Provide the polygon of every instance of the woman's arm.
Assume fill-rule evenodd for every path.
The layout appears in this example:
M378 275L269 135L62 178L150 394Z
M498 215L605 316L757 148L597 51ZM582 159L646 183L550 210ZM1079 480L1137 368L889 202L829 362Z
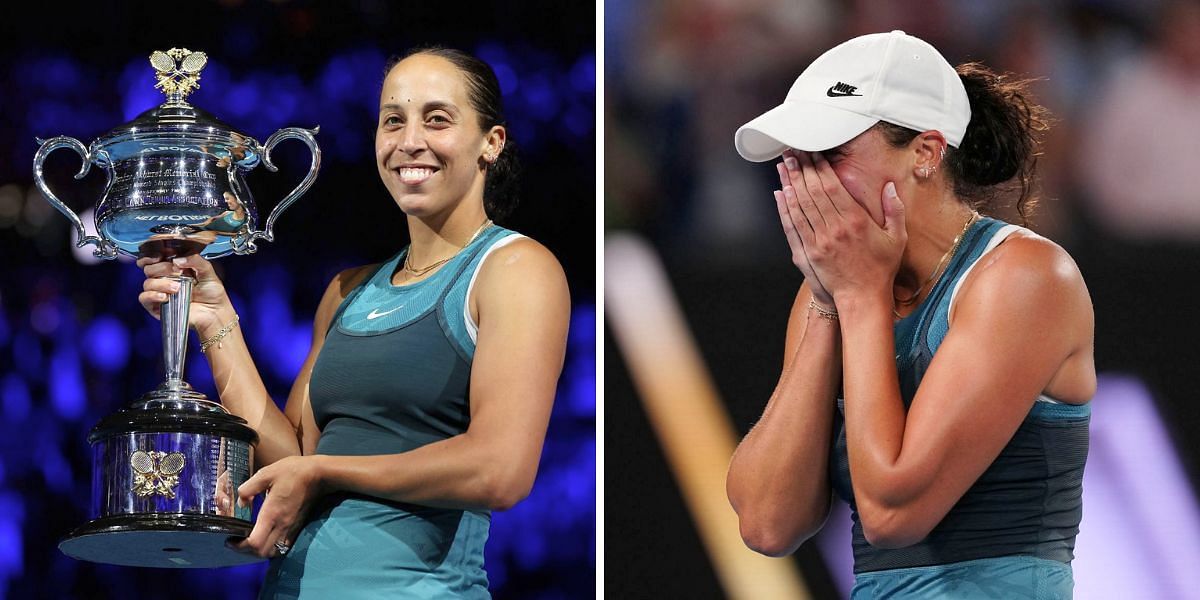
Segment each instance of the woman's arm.
M844 343L847 443L855 497L867 541L880 547L902 547L922 540L998 456L1029 411L1034 400L1069 360L1082 360L1083 383L1074 385L1083 400L1094 392L1095 379L1092 364L1092 310L1087 291L1075 265L1066 253L1045 239L1015 235L997 248L967 278L958 297L952 326L938 350L907 413L900 396L894 356L891 290L837 295Z
M295 456L263 468L239 488L239 501L247 505L255 495L270 490L251 535L240 547L270 557L274 541L288 538L299 525L299 517L318 494L345 491L386 499L439 507L469 509L506 509L527 495L533 484L565 351L570 304L565 275L551 252L531 240L519 240L496 250L481 267L473 292L480 327L470 383L470 423L465 433L400 454L371 456Z
M808 307L811 295L807 279L796 296L789 319L783 372L760 420L738 446L731 461L727 482L727 495L739 519L741 535L748 546L758 552L772 556L788 555L819 530L827 517L831 502L828 463L831 445L833 412L841 371L840 335L837 323L823 318Z
M934 357L907 412L901 398L895 361L892 285L907 241L905 210L893 183L885 184L881 198L885 223L880 228L848 193L822 154L799 154L803 185L787 197L803 217L793 221L815 270L836 301L841 320L847 442L852 484L865 538L878 547L903 547L923 539L989 466L1012 437L1038 395L1056 382L1063 400L1086 401L1095 391L1092 357L1093 318L1089 295L1075 264L1061 248L1037 236L1014 235L984 258L962 284L950 329Z
M269 465L285 457L311 452L315 447L318 433L308 401L308 381L327 329L337 307L357 282L370 271L370 266L341 272L327 288L314 321L313 345L291 390L285 411L280 411L268 393L250 354L240 326L232 328L218 344L211 346L206 354L221 404L230 412L245 419L260 437L255 449L255 462L258 467ZM192 255L177 262L152 262L149 258L138 261L149 276L141 300L155 315L159 304L175 291L168 280L158 278L192 268L196 276L191 320L201 340L211 338L223 326L233 321L237 315L210 261Z

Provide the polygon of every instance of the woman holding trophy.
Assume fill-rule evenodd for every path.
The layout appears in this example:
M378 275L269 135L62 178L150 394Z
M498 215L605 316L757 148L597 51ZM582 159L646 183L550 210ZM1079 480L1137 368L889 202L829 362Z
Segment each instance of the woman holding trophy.
M537 242L491 223L512 209L504 188L513 166L495 73L479 59L457 50L433 48L415 51L390 65L382 88L375 146L379 177L407 218L410 244L384 263L343 270L329 285L315 314L313 343L282 412L269 397L238 327L238 316L210 263L197 255L172 260L144 258L138 262L148 276L139 300L155 316L178 286L164 277L190 268L196 275L189 320L200 336L223 404L257 431L256 473L235 492L242 505L266 493L252 533L232 546L273 560L262 597L314 597L392 594L415 597L488 597L482 562L491 510L508 508L528 494L534 480L564 354L570 306L564 273L554 256Z

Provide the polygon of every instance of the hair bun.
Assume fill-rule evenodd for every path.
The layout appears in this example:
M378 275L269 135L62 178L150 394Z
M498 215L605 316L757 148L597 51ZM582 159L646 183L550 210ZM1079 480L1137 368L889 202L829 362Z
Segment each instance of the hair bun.
M947 154L947 167L954 176L955 193L977 205L988 204L999 191L996 186L1011 181L1020 186L1021 194L1017 204L1019 213L1025 218L1040 144L1040 134L1048 128L1048 112L1035 102L1029 89L1030 80L1014 80L1008 75L995 73L979 62L960 64L956 69L966 90L972 113L963 141L958 148Z

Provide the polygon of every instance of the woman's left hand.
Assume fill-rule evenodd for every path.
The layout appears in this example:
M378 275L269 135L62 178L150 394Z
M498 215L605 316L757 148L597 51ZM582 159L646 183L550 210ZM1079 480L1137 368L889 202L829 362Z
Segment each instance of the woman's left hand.
M790 170L794 171L792 180L798 184L784 188L785 203L809 259L821 282L839 304L844 297L862 293L890 292L907 240L903 206L896 193L894 183L889 182L884 187L882 198L884 224L881 228L845 188L831 166L820 153L795 152L784 160Z
M322 485L313 456L290 456L262 468L238 488L238 503L242 506L250 505L254 497L261 493L267 493L250 536L230 545L233 549L269 559L280 554L276 542L289 547L304 523L305 517L312 503L322 492Z

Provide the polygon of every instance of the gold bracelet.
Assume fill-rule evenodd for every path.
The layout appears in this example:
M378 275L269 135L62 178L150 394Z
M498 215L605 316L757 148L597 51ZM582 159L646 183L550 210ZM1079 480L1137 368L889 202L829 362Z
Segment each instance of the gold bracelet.
M222 339L237 326L240 320L239 316L235 314L235 318L229 323L223 327L213 336L205 340L202 340L200 348L201 352L206 353L209 348L215 343L218 349L222 347L221 344Z
M827 309L816 303L815 300L810 300L809 308L816 311L820 318L830 321L838 321L839 316L836 310Z

